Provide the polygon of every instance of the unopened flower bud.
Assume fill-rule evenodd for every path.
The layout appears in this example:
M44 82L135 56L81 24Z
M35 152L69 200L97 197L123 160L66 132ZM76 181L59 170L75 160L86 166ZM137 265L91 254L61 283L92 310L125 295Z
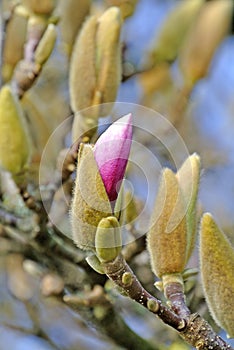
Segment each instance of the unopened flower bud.
M167 274L179 273L183 271L186 262L187 236L185 210L183 198L176 175L169 169L165 169L162 174L157 197L152 218L152 225L148 234L148 248L150 255L152 268L154 272L158 277L162 277L162 275Z
M199 79L203 78L207 73L214 54L221 42L228 33L230 28L233 9L233 1L231 0L224 1L220 0L216 0L204 4L187 38L181 51L179 61L183 76L184 76L185 84L192 85Z
M178 171L176 175L179 182L179 185L181 189L185 204L186 210L187 232L187 255L186 262L190 257L194 247L197 235L196 236L197 226L197 217L196 208L198 192L199 185L200 179L200 157L195 153L187 158Z
M104 218L99 222L96 233L95 240L95 244L96 252L98 259L102 262L108 262L114 260L119 254L121 250L122 246L120 227L117 218L113 216Z
M91 4L91 0L67 0L63 1L60 1L59 6L59 10L61 18L60 17L59 25L61 29L61 38L63 43L65 47L65 51L70 55L72 50L73 44L85 18L89 13L90 8Z
M29 160L30 152L30 147L29 138L26 125L24 118L23 111L19 102L16 96L14 95L9 86L3 86L0 92L0 161L0 166L14 174L18 174L24 169L27 164Z
M111 125L101 136L94 147L86 144L81 144L79 151L76 181L71 210L71 216L73 236L75 241L80 248L95 251L95 237L98 225L103 222L108 224L113 223L113 217L115 209L115 202L118 196L117 189L117 185L120 184L124 176L130 150L132 135L131 115L127 115ZM96 241L100 249L103 248L100 244L103 236L100 234L100 239ZM108 217L112 217L111 220L102 222L101 220Z
M234 337L234 256L234 250L227 238L220 230L209 213L205 213L202 219L200 237L200 252L201 270L203 286L206 299L209 309L214 319L219 326L225 329L230 337Z
M129 114L113 123L99 138L96 143L94 147L94 155L108 196L110 201L115 201L118 195L117 191L120 186L125 173L126 167L128 160L131 146L132 138L132 116L133 115Z
M34 61L40 65L43 65L47 60L50 56L53 50L56 40L56 35L57 37L55 25L51 24L49 24L35 51L34 56Z
M115 101L121 78L121 61L120 38L121 24L122 26L120 11L117 7L111 7L100 17L93 16L89 17L82 28L75 44L71 59L69 79L71 106L73 111L83 116L84 121L93 119L92 127L97 124L98 118L106 115L111 111L112 107L111 102ZM87 132L90 127L90 122L83 126L83 132ZM74 142L79 136L75 130L73 131ZM83 110L88 107L87 111ZM75 121L73 129L76 124Z
M39 0L41 1L35 0L21 0L22 3L27 9L36 14L43 15L50 15L50 14L54 9L56 5L57 0Z
M182 1L177 3L175 8L170 12L167 18L157 36L157 41L153 50L152 49L151 57L152 63L156 63L169 62L173 61L177 56L180 48L183 42L188 31L193 24L193 22L199 12L204 0L190 0L188 1Z
M76 182L73 197L73 202L71 208L71 215L73 238L79 248L95 251L95 235L98 224L103 217L111 216L112 210L97 164L95 160L92 146L84 144L80 146L78 157L78 164L77 169Z

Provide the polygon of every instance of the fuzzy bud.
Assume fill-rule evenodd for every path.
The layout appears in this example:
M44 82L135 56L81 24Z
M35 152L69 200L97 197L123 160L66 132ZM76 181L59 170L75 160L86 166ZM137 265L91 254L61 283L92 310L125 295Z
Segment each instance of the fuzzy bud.
M196 238L197 220L196 207L198 192L200 177L200 157L195 153L187 158L178 171L176 175L179 182L180 189L181 189L185 204L186 208L187 233L187 257L186 262L190 257L192 252L195 244Z
M92 16L88 18L80 32L75 44L71 59L69 82L71 102L71 106L73 111L80 114L75 119L82 115L84 120L84 124L82 132L87 132L90 127L90 119L93 119L92 127L97 125L98 117L105 116L111 111L112 107L110 103L115 101L121 78L121 58L120 41L121 21L120 10L115 7L111 7L100 17ZM80 136L75 129L73 132L73 138L74 142ZM73 130L77 123L74 122ZM86 126L85 120L89 121ZM82 111L87 107L87 111ZM106 103L108 105L101 106Z
M150 255L152 268L155 274L160 277L165 274L179 273L183 271L186 263L187 235L185 211L184 201L176 175L169 169L165 169L162 174L157 197L152 218L152 223L148 235L148 248Z
M50 15L53 10L54 10L55 6L56 6L57 0L39 0L41 1L35 0L21 0L22 4L30 11L36 14L41 15Z
M117 218L113 216L104 218L99 222L96 233L95 240L95 244L96 252L98 259L102 262L108 262L114 260L118 256L121 251L122 245L120 227Z
M181 69L184 76L185 83L192 86L199 79L203 78L207 73L214 54L221 42L228 33L231 26L231 22L233 7L233 1L231 0L224 1L220 0L216 0L204 4L198 17L185 41L184 46L181 51L181 54L179 60Z
M97 227L100 221L104 217L111 216L112 210L104 185L95 160L92 146L83 144L81 144L78 156L78 162L76 180L71 209L71 217L73 237L78 247L82 249L95 251L95 236Z
M91 0L67 0L63 1L60 1L59 6L59 11L61 15L59 25L61 29L61 38L63 43L65 47L65 51L70 55L72 50L73 44L86 16L89 14L91 4Z
M180 48L183 42L188 31L192 25L194 20L198 14L201 7L205 0L190 0L188 1L182 1L177 4L175 8L168 16L159 33L157 37L157 42L151 54L152 59L153 63L172 62L177 56Z
M210 311L214 319L219 326L225 329L230 337L234 337L234 256L234 250L227 238L220 230L209 213L205 213L202 219L200 237L200 256L202 280L206 300Z
M45 63L50 56L53 50L56 40L56 35L57 37L55 25L51 24L49 24L35 51L34 55L34 59L37 64L42 65Z
M30 146L28 133L24 118L23 111L19 102L16 96L12 92L9 86L3 86L0 92L0 161L0 166L1 166L8 171L14 174L20 173L25 167L28 163L30 155Z

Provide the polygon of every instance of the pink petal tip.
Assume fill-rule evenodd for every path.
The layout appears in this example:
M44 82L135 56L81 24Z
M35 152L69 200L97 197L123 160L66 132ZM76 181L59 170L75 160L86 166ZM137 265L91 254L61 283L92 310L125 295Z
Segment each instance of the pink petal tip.
M110 201L116 201L118 194L118 190L120 186L125 173L126 167L128 160L131 146L132 138L132 116L133 115L129 114L115 121L99 138L96 143L94 147L94 155L108 196Z

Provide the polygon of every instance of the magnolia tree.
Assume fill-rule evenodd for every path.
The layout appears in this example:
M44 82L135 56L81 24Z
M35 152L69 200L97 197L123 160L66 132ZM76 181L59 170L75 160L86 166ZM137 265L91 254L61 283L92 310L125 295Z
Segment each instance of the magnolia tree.
M10 343L12 348L49 349L136 349L233 349L223 336L234 337L234 252L231 235L225 235L217 224L211 213L205 213L199 197L200 180L203 156L199 157L200 147L193 153L180 136L180 130L186 140L191 119L189 115L191 95L199 80L206 77L216 49L230 30L233 1L216 0L208 2L197 0L176 2L157 33L157 38L151 49L144 52L145 61L139 66L128 52L127 28L136 28L141 6L148 6L147 1L119 0L97 1L57 0L2 2L2 60L0 102L0 238L1 245L0 276L2 283L0 330L3 339L0 348ZM148 107L127 103L116 103L118 91L124 93L124 86L134 95L133 81L141 87L141 96L138 101ZM170 68L177 59L182 85L171 77ZM133 327L126 314L142 328L154 330L151 339ZM158 5L157 1L152 6L153 11ZM30 317L31 327L25 322ZM161 114L154 111L157 105ZM137 169L144 174L146 182Z

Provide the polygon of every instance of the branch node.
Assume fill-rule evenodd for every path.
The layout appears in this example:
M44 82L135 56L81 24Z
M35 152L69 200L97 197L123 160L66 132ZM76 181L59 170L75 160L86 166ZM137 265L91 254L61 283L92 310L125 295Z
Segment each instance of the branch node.
M154 313L157 313L160 307L158 302L154 299L148 299L147 304L147 306L148 310Z

